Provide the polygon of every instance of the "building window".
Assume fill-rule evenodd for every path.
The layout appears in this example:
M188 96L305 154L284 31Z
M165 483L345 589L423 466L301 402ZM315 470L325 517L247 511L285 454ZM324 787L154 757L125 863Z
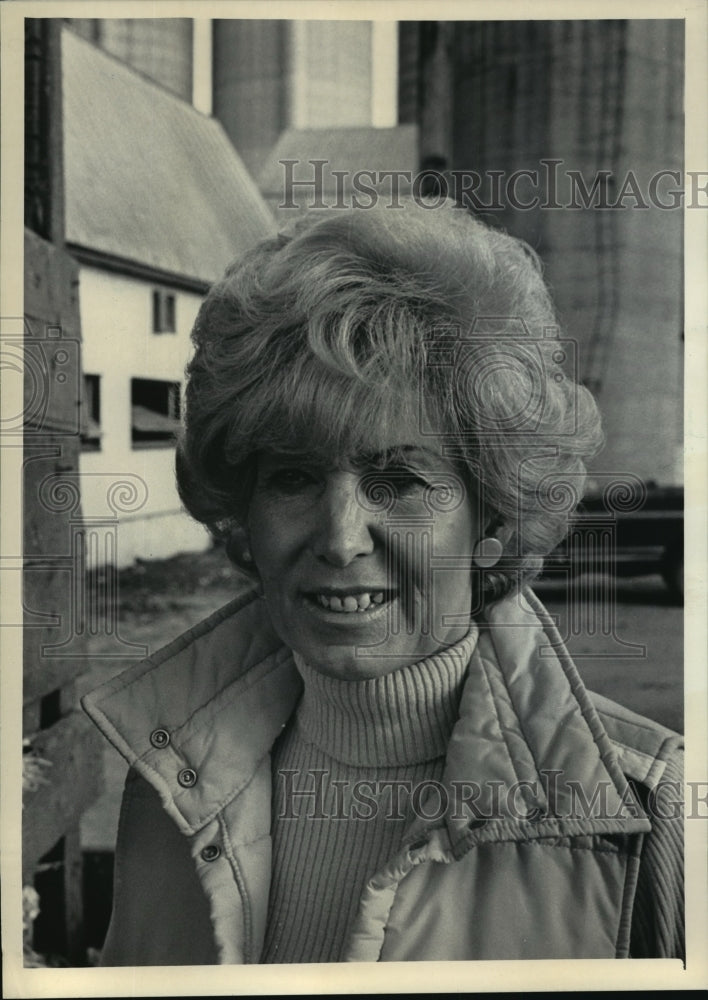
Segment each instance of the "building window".
M159 289L153 290L153 333L172 333L176 332L176 303L174 294L165 290Z
M81 446L83 451L99 451L101 447L101 416L100 393L100 376L93 374L84 374L82 384L83 388L80 406L81 424Z
M131 440L134 448L155 447L170 447L174 445L176 435L180 426L180 382L135 378L131 382Z

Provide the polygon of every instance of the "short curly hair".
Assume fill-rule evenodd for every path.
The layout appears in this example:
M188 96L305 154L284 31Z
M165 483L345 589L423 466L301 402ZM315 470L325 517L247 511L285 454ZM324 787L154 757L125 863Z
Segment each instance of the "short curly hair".
M177 450L177 484L185 508L217 537L228 540L245 524L257 452L267 450L330 458L374 452L391 415L405 412L442 439L457 468L482 499L488 526L507 524L504 560L484 578L485 599L496 599L539 571L543 558L564 536L573 504L583 496L587 460L602 444L599 416L592 396L569 375L554 309L537 256L525 243L479 221L457 205L411 201L400 207L310 212L284 232L259 244L233 265L207 295L191 333L195 350L187 369L185 426ZM574 486L573 503L557 503L560 483Z

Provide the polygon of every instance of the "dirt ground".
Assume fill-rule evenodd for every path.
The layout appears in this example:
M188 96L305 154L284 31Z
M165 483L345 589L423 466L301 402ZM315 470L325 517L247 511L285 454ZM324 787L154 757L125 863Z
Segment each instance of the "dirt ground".
M673 729L683 732L683 609L672 604L659 576L615 581L605 577L582 577L569 587L553 580L537 582L536 592L553 615L587 686ZM222 550L216 548L204 553L181 555L168 560L140 562L118 574L118 633L124 642L143 644L150 654L230 600L245 581L229 564ZM89 851L112 851L126 766L115 750L106 742L103 758L106 790L84 817L82 825L82 847ZM100 657L109 648L100 635L92 640L91 651L96 658L81 682L81 694L128 667L132 660ZM596 608L595 613L575 611L579 608Z

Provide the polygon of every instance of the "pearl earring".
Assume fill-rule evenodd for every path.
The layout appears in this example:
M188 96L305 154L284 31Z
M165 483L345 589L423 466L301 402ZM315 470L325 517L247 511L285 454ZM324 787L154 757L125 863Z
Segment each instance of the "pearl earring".
M473 562L480 568L492 568L499 560L503 552L503 544L499 539L493 536L482 538L476 543L472 556Z
M253 559L252 555L249 549L244 549L242 555L242 559L244 563L252 563Z

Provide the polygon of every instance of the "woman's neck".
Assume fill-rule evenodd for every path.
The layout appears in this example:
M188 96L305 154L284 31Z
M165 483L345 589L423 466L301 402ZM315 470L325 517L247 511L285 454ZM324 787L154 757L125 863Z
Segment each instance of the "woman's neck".
M297 712L296 722L301 739L319 748L335 759L356 766L368 765L381 767L417 763L437 758L444 754L453 727L458 715L459 700L468 664L477 641L477 630L475 626L462 640L417 663L365 680L339 680L312 668L295 652L294 660L304 682L303 696Z

